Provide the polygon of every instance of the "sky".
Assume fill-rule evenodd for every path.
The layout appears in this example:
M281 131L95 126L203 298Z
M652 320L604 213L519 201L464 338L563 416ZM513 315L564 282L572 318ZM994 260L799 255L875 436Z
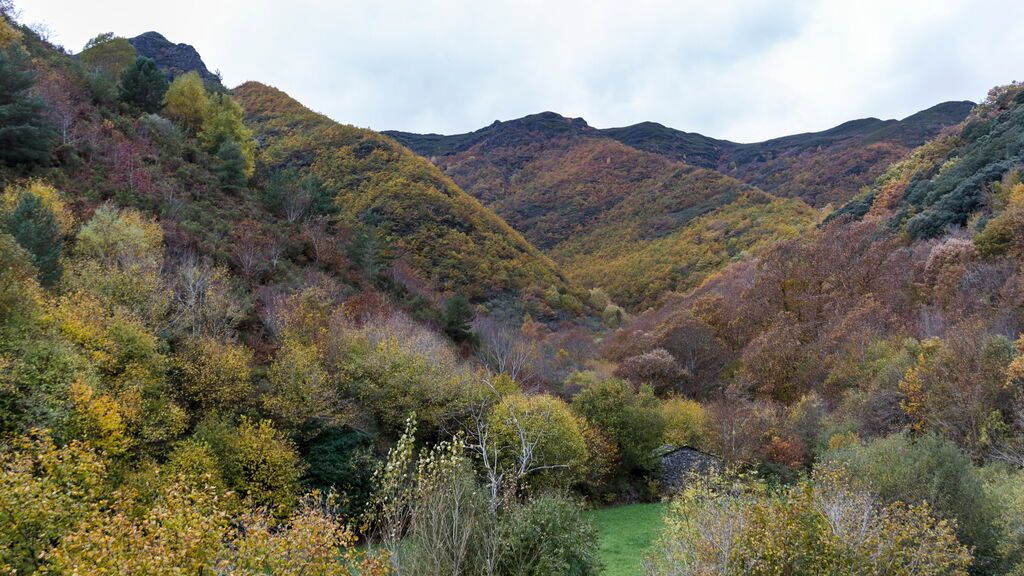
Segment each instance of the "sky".
M945 100L982 100L990 87L1024 79L1024 0L703 0L579 0L284 0L16 0L23 22L46 24L54 41L77 53L88 39L106 30L127 38L154 29L173 42L195 45L210 70L220 70L228 87L253 79L278 87L315 110L342 122L378 130L459 133L544 110L584 119L599 128L654 121L679 129L747 143L794 133L821 130L858 117L901 118Z

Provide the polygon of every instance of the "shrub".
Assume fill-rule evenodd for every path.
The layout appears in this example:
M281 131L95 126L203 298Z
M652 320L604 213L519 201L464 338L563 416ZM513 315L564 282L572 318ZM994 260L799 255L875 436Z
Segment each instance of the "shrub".
M501 558L501 574L521 576L584 576L595 575L601 572L598 554L596 530L590 521L583 516L580 505L572 500L559 495L541 495L520 506L513 507L502 519L500 530L500 547L506 551Z
M826 462L845 466L856 483L869 489L885 502L927 503L937 517L955 521L957 535L965 544L974 547L977 566L984 569L995 561L998 537L996 528L997 514L994 504L986 495L980 475L969 458L952 443L937 436L929 435L913 440L906 435L893 435L864 444L828 452L824 458Z

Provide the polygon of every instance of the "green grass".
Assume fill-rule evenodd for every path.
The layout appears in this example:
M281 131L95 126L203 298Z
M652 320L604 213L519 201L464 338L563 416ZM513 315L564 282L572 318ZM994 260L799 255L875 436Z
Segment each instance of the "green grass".
M653 542L658 536L663 525L663 516L668 506L663 503L652 503L621 506L596 510L589 513L598 530L600 542L600 555L606 570L606 576L638 576L643 574L641 561Z

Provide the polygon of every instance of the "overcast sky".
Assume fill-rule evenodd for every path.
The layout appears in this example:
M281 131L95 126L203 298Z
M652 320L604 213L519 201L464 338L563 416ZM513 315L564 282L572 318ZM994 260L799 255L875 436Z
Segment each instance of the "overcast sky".
M859 117L901 118L941 101L983 98L989 87L1024 78L1024 0L1007 0L691 1L364 0L360 1L272 0L16 0L24 22L48 24L54 41L76 51L93 35L107 30L128 37L154 29L172 41L194 44L211 70L220 70L228 87L254 79L279 87L312 108L339 121L380 130L455 133L545 110L583 117L596 127L621 126L647 120L734 141L752 141L825 128Z

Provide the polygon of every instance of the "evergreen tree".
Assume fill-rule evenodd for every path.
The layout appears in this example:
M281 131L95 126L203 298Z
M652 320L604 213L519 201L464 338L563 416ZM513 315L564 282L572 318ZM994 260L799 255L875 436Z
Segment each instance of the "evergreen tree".
M442 318L445 333L454 341L458 343L474 343L476 336L472 329L471 324L475 317L475 313L469 301L460 293L446 300L443 311Z
M36 194L26 193L21 198L13 211L7 215L5 224L7 230L25 250L32 255L34 264L38 271L40 283L45 286L51 286L60 278L62 271L60 260L62 245L58 223L54 214Z
M364 226L358 228L348 247L348 255L351 260L367 280L376 285L380 284L381 274L393 259L393 255L389 252L387 242L376 226Z
M218 162L216 172L221 184L222 188L229 190L237 190L245 187L247 183L246 169L247 163L242 147L236 140L226 140L219 147L216 154Z
M45 103L30 92L35 76L23 51L17 45L6 49L0 49L0 162L10 165L47 163L50 159L53 140L53 132L44 120Z
M136 59L134 64L125 71L121 79L120 98L124 101L137 107L148 113L156 113L160 108L165 94L168 88L168 84L163 74L152 59L141 57Z

